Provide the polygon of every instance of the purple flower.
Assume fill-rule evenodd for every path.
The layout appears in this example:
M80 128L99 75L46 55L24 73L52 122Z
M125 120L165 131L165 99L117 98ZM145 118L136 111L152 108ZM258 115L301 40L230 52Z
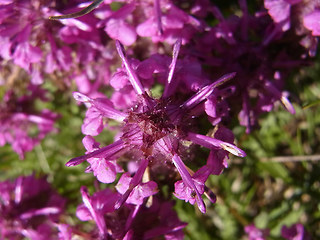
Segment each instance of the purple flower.
M281 235L284 239L289 240L311 240L311 237L306 230L305 230L303 225L301 224L295 224L290 227L284 226L281 229Z
M113 119L120 122L124 120L127 115L126 114L114 109L112 102L106 98L97 98L94 100L83 94L79 93L74 93L73 95L75 99L79 102L84 102L89 109L86 114L86 117L82 126L82 132L87 135L95 136L99 134L103 129L104 125L103 121L103 117Z
M92 238L106 239L150 239L159 236L164 236L168 239L183 239L183 234L182 230L187 224L180 222L172 208L172 202L161 201L155 198L152 203L152 205L147 207L140 205L133 207L133 205L128 204L124 204L122 208L114 211L114 204L121 199L121 195L114 193L109 189L107 189L97 192L91 196L88 193L86 188L82 186L81 190L83 201L84 203L78 206L76 214L79 219L83 221L93 220L96 223L98 232L92 232L91 234Z
M99 235L102 237L107 235L107 228L104 217L104 214L108 213L113 211L113 204L117 199L118 195L111 192L108 188L103 191L97 193L91 197L88 193L86 188L82 186L81 190L82 198L84 203L78 206L76 213L78 218L83 221L94 220L96 223L99 230Z
M8 181L0 182L0 228L1 236L7 239L22 239L27 238L35 240L50 239L56 239L57 233L55 226L58 221L59 216L63 211L65 200L54 191L44 178L37 179L33 176L27 177L19 177L13 182Z
M132 18L132 13L135 9L137 5L135 2L129 2L116 11L112 11L108 5L105 9L102 8L98 9L96 16L100 17L101 21L98 25L100 27L104 27L105 32L107 33L110 38L120 40L123 44L128 45L132 45L136 41L137 35L134 27L127 19Z
M136 33L134 27L130 25L126 19L132 17L132 13L135 9L137 4L134 2L130 2L124 5L119 9L115 11L112 11L110 5L104 5L95 12L95 16L102 20L97 23L98 28L104 27L105 32L109 35L110 38L115 39L119 39L123 44L128 45L132 45L136 40ZM94 1L94 2L85 8L79 11L70 14L54 16L49 17L52 20L57 20L62 19L62 22L73 21L78 21L74 19L70 20L72 18L82 17L82 16L86 15L103 2L103 0ZM107 3L112 3L112 0Z
M31 66L32 63L38 63L41 59L42 52L41 52L40 48L32 46L28 42L24 42L20 44L19 44L16 49L13 55L14 63L27 70L29 70Z
M309 55L314 57L316 52L317 46L318 41L316 37L320 35L319 31L320 27L319 18L320 5L319 1L313 1L291 0L265 0L264 4L269 14L272 18L276 24L272 34L270 35L275 36L280 31L286 31L292 28L298 36L302 36L302 40L300 40L300 44L309 50Z
M44 53L40 47L36 45L36 41L42 41L39 39L37 40L33 37L43 34L42 28L46 33L47 29L43 28L45 24L43 20L40 20L44 13L44 9L38 1L31 2L28 1L13 2L2 7L0 11L3 18L0 19L1 24L0 39L1 42L5 42L8 48L6 52L1 52L0 55L3 59L10 60L33 76L38 76L32 78L31 81L34 84L38 84L43 83L42 74L36 74L40 65L42 64L41 60L43 59Z
M181 222L178 217L176 213L173 209L173 202L165 201L155 197L153 200L152 205L149 207L142 206L137 213L134 218L132 222L131 227L133 233L132 240L137 239L155 239L159 237L163 237L167 240L180 240L184 239L183 227L186 227L187 223Z
M71 240L72 238L72 228L67 224L57 224L56 227L57 227L59 232L58 234L59 240Z
M25 152L31 151L47 134L56 130L53 123L58 119L58 115L46 109L43 110L39 113L33 109L35 100L37 99L46 100L44 94L46 92L35 86L30 86L29 89L32 95L26 95L19 98L15 95L13 91L8 91L5 95L3 101L0 105L0 147L7 143L11 144L12 148L23 160ZM38 129L36 133L34 133L34 129Z
M283 31L289 30L290 26L290 11L292 6L302 1L300 0L292 0L294 1L288 0L265 0L264 3L265 8L267 9L269 14L275 22L280 24Z
M60 22L49 20L49 16L59 13L52 9L61 8L67 10L74 9L78 1L68 1L67 5L58 1L44 1L36 0L32 1L28 0L27 1L7 2L1 5L0 13L0 21L1 25L0 32L0 42L3 47L0 51L0 58L1 65L7 66L12 65L18 66L23 69L28 74L32 84L42 84L45 79L51 79L59 80L57 86L62 89L70 85L71 80L75 79L80 91L90 95L96 92L99 86L108 83L109 75L109 65L114 56L108 47L107 43L103 40L106 36L101 29L95 28L99 21L99 19L93 15L84 16L81 20L73 19L64 20Z
M150 181L142 184L142 178L148 164L148 160L143 159L133 178L131 178L129 173L124 173L121 177L116 186L117 191L123 196L116 202L115 208L118 208L125 202L129 204L142 205L145 197L147 198L157 193L158 191L156 182Z
M146 20L139 24L136 29L138 35L145 37L151 37L153 42L167 42L173 44L177 38L181 38L183 43L189 42L193 35L203 29L203 23L179 8L169 1L154 0L156 1L146 1L141 5L141 9L143 12Z
M140 166L131 181L128 175L121 180L130 186L119 192L123 192L123 199L140 204L142 199L147 196L154 194L155 185L150 183L147 184L142 181L142 177L146 172L146 165L151 176L156 175L164 171L168 174L172 172L176 172L180 174L183 182L177 183L176 187L177 191L175 195L194 203L190 198L195 198L199 208L202 212L206 211L201 195L204 193L206 179L211 173L215 172L212 165L191 176L184 163L184 154L188 149L186 142L201 145L208 148L212 151L219 151L230 152L240 157L244 157L245 153L230 142L225 141L194 133L193 119L203 112L199 110L203 104L216 90L216 88L234 76L236 74L228 74L211 84L204 86L195 94L185 101L178 100L174 101L173 93L170 89L175 85L175 80L173 77L173 72L176 64L179 47L182 42L177 42L174 48L173 60L164 91L164 95L159 99L155 99L149 96L126 56L122 46L119 41L116 41L117 49L127 73L128 79L137 95L137 101L135 105L125 113L120 112L107 105L101 105L99 99L92 99L78 93L74 94L76 99L96 108L102 114L119 122L123 121L122 134L119 139L110 145L91 152L87 155L75 158L69 161L66 165L72 166L94 157L97 161L108 161L122 155L130 161L140 162ZM138 199L131 199L129 195L133 197L138 193L135 191L140 191ZM188 192L188 196L181 196L182 189ZM141 189L146 188L146 195L141 195ZM121 205L123 200L117 206ZM220 172L221 169L215 171Z
M86 168L86 172L93 172L99 181L105 183L109 183L113 182L116 178L116 174L123 171L120 166L119 167L115 160L108 159L108 160L103 161L99 158L90 158L86 160L90 163L90 167ZM99 149L99 144L90 136L86 136L83 140L83 144L87 150L87 153L89 153Z
M245 227L245 232L247 233L248 237L249 240L266 240L269 235L269 229L259 229L253 224L252 224Z
M311 31L313 36L320 36L320 6L319 9L314 11L315 12L309 13L310 14L304 16L303 22L305 27L309 30Z
M207 179L210 175L211 173L210 169L206 166L200 168L197 172L193 174L191 182L189 178L182 175L182 180L175 183L175 191L174 195L178 198L186 201L193 205L196 202L202 212L206 211L205 210L200 208L205 208L202 201L201 195L205 192L205 187L206 189L205 183ZM213 196L207 195L212 203L215 203L216 199L214 195Z
M275 106L277 102L281 103L292 115L296 112L289 100L289 94L285 91L283 91L287 77L291 74L293 68L302 66L310 63L309 59L306 59L306 51L299 43L299 38L295 36L290 38L281 33L273 30L274 24L268 15L252 15L250 14L245 0L239 1L242 13L241 17L232 15L227 18L224 17L217 7L210 10L219 21L219 23L210 28L205 32L203 37L196 38L197 44L188 46L188 54L195 57L204 64L211 66L208 74L215 75L218 73L231 72L237 72L237 77L230 81L224 89L219 89L215 95L205 103L205 106L214 106L211 111L206 109L206 113L213 118L211 122L220 121L221 118L227 118L229 107L233 112L239 112L238 116L240 124L246 127L247 134L258 125L258 119L261 114L265 112L270 112ZM280 4L280 2L290 2L282 0L280 1L267 1L264 3ZM216 111L222 108L222 112ZM283 16L285 12L278 16ZM297 54L287 54L290 52Z

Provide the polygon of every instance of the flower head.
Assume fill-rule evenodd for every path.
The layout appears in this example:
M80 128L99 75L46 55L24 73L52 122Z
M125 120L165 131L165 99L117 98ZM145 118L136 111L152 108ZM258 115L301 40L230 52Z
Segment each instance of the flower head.
M55 229L55 225L58 221L58 217L63 211L65 200L55 192L44 178L37 179L33 176L26 177L19 177L13 182L8 181L0 182L0 228L1 236L7 239L23 239L25 238L37 240L44 239L52 239L57 233Z
M91 233L91 236L96 239L150 239L160 236L166 236L166 239L183 239L183 234L182 229L187 225L180 221L175 213L172 209L172 202L165 201L155 198L151 206L138 205L124 204L122 208L114 211L114 204L121 199L121 194L112 192L110 189L107 189L97 192L90 196L86 188L82 186L81 191L83 200L83 204L79 205L76 213L79 219L83 221L93 220L96 223L98 232L95 231Z
M252 224L245 227L245 231L248 235L249 240L266 240L269 235L269 229L261 229L257 228L254 224Z
M161 174L171 174L175 172L180 174L182 182L176 183L176 196L192 203L197 202L200 212L205 212L205 206L201 196L204 192L206 179L214 171L212 164L192 176L184 162L188 149L188 144L198 144L214 151L220 151L229 152L237 156L244 157L245 153L230 142L195 133L194 119L202 113L203 105L208 98L213 95L219 86L233 77L234 73L225 75L213 83L201 87L196 94L183 101L174 98L171 88L175 85L173 74L181 41L177 41L174 52L171 67L165 87L163 96L158 99L152 98L144 87L137 74L132 67L120 42L116 41L117 50L123 62L130 83L137 96L137 100L134 106L125 112L121 112L106 104L102 105L100 99L93 99L79 93L75 93L76 99L86 103L90 108L94 107L99 113L122 123L120 138L110 145L90 152L86 155L68 161L67 166L72 166L91 159L103 163L121 157L130 161L137 162L139 166L133 178L125 174L122 178L121 184L126 183L125 189L119 188L118 191L123 194L121 201L116 204L117 209L126 201L140 205L145 197L155 194L157 179L152 177ZM134 200L133 196L137 196L137 190L146 188L146 194L150 189L150 194L144 195L139 195L139 199ZM180 194L183 190L190 194L184 197ZM143 177L148 172L149 178L143 182Z
M23 159L25 153L32 150L47 134L56 130L54 126L55 120L57 120L59 116L55 113L52 112L47 109L42 110L39 114L34 108L35 99L47 100L45 97L45 92L39 88L31 85L29 87L30 95L26 95L19 97L11 90L6 93L2 103L0 103L0 147L7 143L11 144L12 148L18 154L21 159Z
M63 2L59 1L52 1L28 0L26 1L9 1L5 4L1 5L0 13L1 13L0 21L1 25L0 32L0 42L3 47L0 51L0 59L1 65L8 66L13 65L19 68L29 75L28 77L32 84L38 85L43 83L45 79L50 79L59 80L58 86L62 88L69 86L71 79L75 79L80 91L88 94L94 93L99 86L106 83L109 75L107 66L114 55L109 50L107 44L102 43L103 30L96 28L99 19L93 15L87 15L80 20L76 19L68 19L60 22L49 20L49 16L55 14L62 8L66 10L74 9L78 2L74 1ZM95 79L95 83L90 82Z
M232 15L225 19L221 13L216 7L211 10L213 15L219 20L218 24L211 27L204 37L200 37L195 45L190 46L189 53L198 57L199 61L212 66L211 74L230 72L236 72L238 76L228 83L225 89L221 89L221 98L226 99L233 112L239 112L238 117L241 125L245 126L247 133L251 132L258 124L258 117L265 112L269 112L275 107L277 103L281 103L286 110L292 114L295 113L294 106L289 102L289 93L283 90L287 78L292 72L294 68L311 63L306 56L306 51L299 43L299 38L293 35L288 36L272 30L274 24L268 15L264 14L259 14L251 15L248 10L246 0L239 1L242 13L241 17ZM265 1L274 4L293 2L293 1L280 0L278 1ZM216 103L216 99L213 96L212 101L206 101L207 105ZM280 7L277 11L281 17L285 14L285 9L280 11ZM210 113L214 116L215 112ZM209 115L210 111L206 111Z
M303 225L298 223L299 224L295 224L289 227L285 226L282 226L281 231L281 235L284 239L289 240L311 240L311 238L309 234L305 229Z

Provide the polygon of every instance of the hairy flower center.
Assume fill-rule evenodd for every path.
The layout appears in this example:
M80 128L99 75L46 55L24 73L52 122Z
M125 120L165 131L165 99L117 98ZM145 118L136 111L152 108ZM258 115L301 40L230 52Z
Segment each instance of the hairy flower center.
M149 155L152 150L152 145L158 140L169 134L177 135L177 127L172 122L167 112L167 104L160 100L158 100L153 107L144 112L140 112L134 109L129 112L128 116L125 121L126 123L123 128L122 140L128 143L140 146L142 151Z

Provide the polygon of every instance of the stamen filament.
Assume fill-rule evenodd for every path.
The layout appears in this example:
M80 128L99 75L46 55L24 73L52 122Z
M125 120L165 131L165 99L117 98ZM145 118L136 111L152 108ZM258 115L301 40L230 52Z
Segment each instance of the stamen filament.
M172 86L173 84L172 80L174 73L175 68L177 60L181 45L181 39L178 39L175 44L174 44L172 61L169 68L170 68L169 74L168 75L167 84L166 84L164 92L162 98L166 98L171 95L173 91L174 91L176 86Z

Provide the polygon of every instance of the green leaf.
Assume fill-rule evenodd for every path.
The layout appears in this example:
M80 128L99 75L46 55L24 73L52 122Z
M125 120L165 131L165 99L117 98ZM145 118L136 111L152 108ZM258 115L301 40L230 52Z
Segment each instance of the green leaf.
M291 180L289 176L289 172L283 165L283 164L275 162L258 162L257 165L259 171L269 173L272 177L284 179L283 180L286 182L291 182Z

